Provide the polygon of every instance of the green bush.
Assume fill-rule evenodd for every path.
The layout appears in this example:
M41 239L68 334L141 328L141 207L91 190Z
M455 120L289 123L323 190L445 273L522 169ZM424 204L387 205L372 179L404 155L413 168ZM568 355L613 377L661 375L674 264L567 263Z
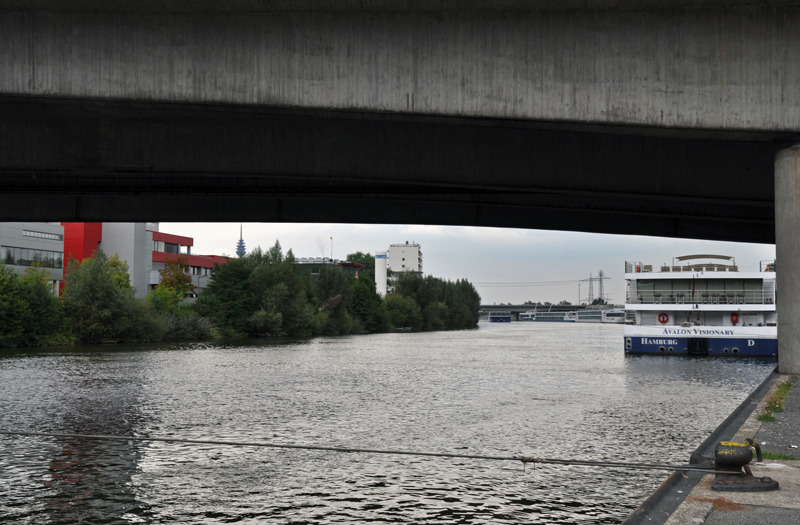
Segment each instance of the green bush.
M93 256L79 263L73 259L69 264L65 280L65 288L62 296L66 315L69 319L74 335L79 342L86 343L145 340L150 341L159 340L165 334L166 329L155 308L145 301L137 301L129 284L126 264L120 264L118 257L107 258L99 249Z

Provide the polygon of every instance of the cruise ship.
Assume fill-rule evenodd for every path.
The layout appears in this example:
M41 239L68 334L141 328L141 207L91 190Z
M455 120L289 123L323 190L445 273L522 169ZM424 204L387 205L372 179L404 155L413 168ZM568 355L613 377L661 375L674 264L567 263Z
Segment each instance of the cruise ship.
M545 311L537 312L536 310L524 312L519 314L519 321L554 322L600 323L607 323L620 324L624 322L625 315L625 311L617 308L607 308L605 309L588 309L572 311L561 311L557 312Z
M488 314L488 320L491 322L511 322L512 318L512 313L509 311L489 311Z
M627 287L625 311L624 344L625 352L631 354L670 354L724 356L749 356L768 357L777 356L777 314L775 304L775 262L760 262L758 271L740 271L733 257L723 255L700 254L675 257L670 265L653 266L637 262L625 262L625 276Z

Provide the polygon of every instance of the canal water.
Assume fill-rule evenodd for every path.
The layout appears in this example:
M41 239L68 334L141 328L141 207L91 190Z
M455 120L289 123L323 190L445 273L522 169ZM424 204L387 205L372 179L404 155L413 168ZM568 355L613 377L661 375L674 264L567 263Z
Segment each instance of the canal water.
M404 333L288 341L250 340L212 344L107 346L0 351L0 429L41 432L119 434L503 456L525 455L558 458L680 464L769 373L776 363L743 359L623 355L621 325L538 323L482 324L476 330L432 333ZM144 442L113 442L60 438L0 436L0 521L27 523L365 523L620 523L668 476L669 472L558 466L526 466L510 462Z

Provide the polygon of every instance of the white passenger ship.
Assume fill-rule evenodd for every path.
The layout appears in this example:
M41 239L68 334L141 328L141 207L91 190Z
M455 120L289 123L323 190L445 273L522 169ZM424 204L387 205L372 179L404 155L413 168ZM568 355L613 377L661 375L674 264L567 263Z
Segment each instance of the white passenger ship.
M488 320L491 322L511 322L512 317L512 313L509 311L489 311L488 314Z
M777 314L775 306L775 262L761 263L758 271L740 272L733 257L718 255L701 254L676 257L671 266L663 265L658 270L638 262L625 262L625 275L627 283L626 315L624 331L625 352L633 354L678 354L724 356L729 355L769 357L777 355Z
M573 311L559 312L544 312L530 311L519 314L519 321L552 322L602 323L620 324L624 322L625 311L615 308L613 309L589 309Z

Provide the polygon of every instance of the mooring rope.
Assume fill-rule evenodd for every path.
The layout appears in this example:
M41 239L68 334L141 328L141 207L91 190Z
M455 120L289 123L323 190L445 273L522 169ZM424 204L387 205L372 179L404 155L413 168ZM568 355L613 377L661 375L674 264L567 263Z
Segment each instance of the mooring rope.
M679 471L695 471L707 473L715 473L714 469L698 467L690 465L671 465L564 459L549 458L526 456L499 456L395 450L355 448L258 442L249 442L214 440L207 440L161 437L146 437L111 435L99 435L72 433L54 433L11 431L0 430L0 435L16 436L74 438L94 440L160 442L187 444L257 447L283 449L294 449L343 453L357 453L414 456L495 461L518 461L524 464L548 464L613 468L643 469ZM720 473L731 474L729 471Z

